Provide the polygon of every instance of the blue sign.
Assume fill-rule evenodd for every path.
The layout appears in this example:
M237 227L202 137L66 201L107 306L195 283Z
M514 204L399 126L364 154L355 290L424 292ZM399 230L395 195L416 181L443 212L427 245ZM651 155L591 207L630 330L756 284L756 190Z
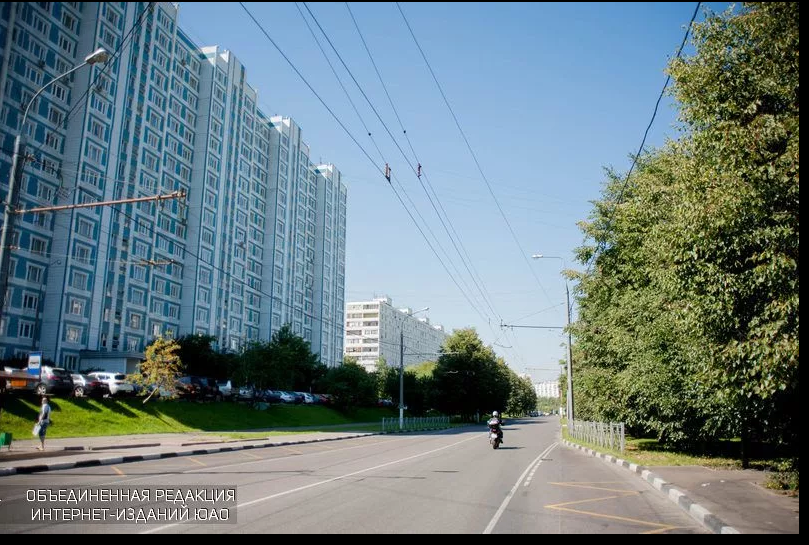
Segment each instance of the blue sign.
M40 376L41 372L42 352L33 352L29 354L28 361L28 373L31 375Z

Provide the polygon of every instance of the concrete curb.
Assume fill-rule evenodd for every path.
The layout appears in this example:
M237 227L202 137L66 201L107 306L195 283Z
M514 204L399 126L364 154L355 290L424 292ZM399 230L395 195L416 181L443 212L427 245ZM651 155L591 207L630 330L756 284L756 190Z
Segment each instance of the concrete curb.
M608 463L612 463L635 473L654 487L662 492L690 516L713 533L720 534L740 534L738 530L726 524L708 510L694 501L685 494L644 467L624 460L611 455L604 454L584 446L562 439L562 443L569 447L578 449L594 457L599 458Z
M169 458L256 449L278 447L301 444L335 441L377 435L379 433L361 433L331 438L321 438L308 440L269 442L254 444L226 446L178 452L170 452L119 456L95 459L81 460L74 462L56 462L45 464L24 465L9 467L0 467L0 477L18 474L28 474L48 471L119 464Z

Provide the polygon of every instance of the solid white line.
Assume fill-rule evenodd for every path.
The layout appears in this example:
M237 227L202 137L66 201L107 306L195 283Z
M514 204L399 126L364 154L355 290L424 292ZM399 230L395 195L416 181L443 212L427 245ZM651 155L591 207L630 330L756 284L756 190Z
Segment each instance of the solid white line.
M485 529L483 534L490 534L493 530L521 483L528 473L534 464L541 465L542 458L549 454L552 449L556 447L558 443L556 441L547 448L535 459L531 462L517 481L514 486L506 497L497 511Z
M244 508L273 499L330 483L360 474L375 470L421 457L450 448L469 441L478 439L477 435L454 443L449 445L414 455L371 467L303 486L253 500L237 505L237 509ZM157 532L180 525L180 523L174 523L145 531L140 534L149 534Z
M324 451L319 451L297 455L282 456L275 458L261 458L257 460L231 463L217 466L209 466L205 468L194 468L177 472L173 471L163 475L182 475L231 468L240 466L285 460L295 457L310 456L322 454L331 454L343 451L367 447L368 445L357 445L354 446ZM99 487L119 485L129 483L151 480L155 479L155 475L147 475L140 477L135 477L100 483L89 485L80 484L72 485L61 485L67 489L72 486L88 486ZM182 456L164 458L160 459L158 455L149 454L144 456L144 461L158 459L163 461L182 460ZM406 440L410 437L402 437L388 440L387 444ZM6 501L25 499L26 495L7 497ZM78 473L73 474L64 474L59 476L66 477L84 477L85 475ZM75 468L75 463L69 462L70 466L64 469L87 469L85 468ZM383 444L385 441L379 441L371 445ZM9 476L17 473L8 473ZM10 468L13 472L15 468Z

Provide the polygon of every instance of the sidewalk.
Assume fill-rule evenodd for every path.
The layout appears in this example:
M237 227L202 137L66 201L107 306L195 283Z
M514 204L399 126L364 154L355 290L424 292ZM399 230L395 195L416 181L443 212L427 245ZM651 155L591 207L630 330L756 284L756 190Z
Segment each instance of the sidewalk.
M119 464L154 459L214 453L336 440L367 436L373 433L346 431L320 431L314 432L263 437L254 439L234 439L221 434L201 433L154 434L46 439L46 451L38 451L39 440L14 440L11 450L0 448L0 476L93 466Z
M771 534L799 534L799 498L786 496L769 490L762 486L766 476L764 472L753 470L717 470L701 466L664 466L642 467L564 440L567 446L578 449L636 474L664 493L687 513L714 533Z

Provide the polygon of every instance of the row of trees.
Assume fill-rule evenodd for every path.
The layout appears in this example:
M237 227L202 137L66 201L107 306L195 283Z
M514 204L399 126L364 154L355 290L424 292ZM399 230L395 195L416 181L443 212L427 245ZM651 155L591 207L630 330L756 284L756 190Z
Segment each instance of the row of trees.
M682 137L642 156L631 178L609 171L607 184L588 221L581 224L588 242L578 249L578 260L587 267L578 277L579 319L575 325L574 388L577 418L624 421L637 433L646 433L674 443L696 443L725 437L766 440L797 447L799 332L799 52L798 3L752 3L720 15L708 14L704 23L694 26L695 55L671 61L672 93L679 104Z
M340 408L376 405L379 399L399 400L399 370L388 366L382 360L375 372L369 373L352 358L346 357L342 365L327 369L312 352L309 343L292 332L289 326L283 326L267 343L255 343L238 355L217 353L212 347L213 338L208 336L188 336L175 340L157 339L146 349L146 358L136 379L141 383L171 389L176 376L181 373L231 379L237 384L251 384L258 388L328 393L333 395ZM431 410L467 417L495 410L521 415L536 410L537 397L529 380L519 378L490 348L484 345L473 329L455 331L447 340L436 362L426 362L403 372L404 398L409 414L422 415Z

